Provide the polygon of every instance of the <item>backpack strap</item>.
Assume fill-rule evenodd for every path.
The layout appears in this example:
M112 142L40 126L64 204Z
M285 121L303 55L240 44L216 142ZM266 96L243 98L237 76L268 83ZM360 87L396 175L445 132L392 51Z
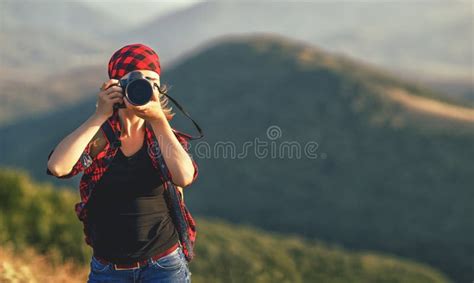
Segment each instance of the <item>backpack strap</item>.
M182 248L187 261L190 262L194 255L193 250L195 239L195 222L190 216L189 212L187 209L181 192L175 184L171 181L168 167L167 166L157 139L154 134L152 150L152 157L158 165L159 168L164 181L164 195L172 221L177 230ZM146 122L145 123L153 134L153 129L150 123Z
M162 176L164 181L171 181L170 176L169 170L164 159L160 146L153 129L151 124L147 121L145 121L145 125L152 134L153 132L153 137L152 139L153 141L151 145L149 145L149 150L151 150L153 158L158 165L161 175Z
M101 125L101 129L104 134L109 142L111 147L114 148L120 147L121 146L121 142L119 138L115 133L112 127L110 120L107 120L106 122Z

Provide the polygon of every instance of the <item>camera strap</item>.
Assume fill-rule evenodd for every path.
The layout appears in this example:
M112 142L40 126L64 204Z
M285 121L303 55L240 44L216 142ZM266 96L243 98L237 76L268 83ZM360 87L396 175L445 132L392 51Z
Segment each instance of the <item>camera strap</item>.
M169 94L164 93L165 96L172 101L185 116L192 121L194 125L198 131L199 132L199 136L190 136L189 139L192 140L199 139L203 137L204 136L201 128L197 123L183 107L173 98L168 95Z

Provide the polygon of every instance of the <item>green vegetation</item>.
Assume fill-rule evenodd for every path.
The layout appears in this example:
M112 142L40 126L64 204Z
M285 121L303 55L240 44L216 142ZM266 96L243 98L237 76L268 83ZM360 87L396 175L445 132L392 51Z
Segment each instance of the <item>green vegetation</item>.
M196 183L186 191L187 201L193 213L203 216L218 216L232 223L246 223L274 232L294 233L309 239L318 239L352 249L376 250L414 259L434 266L460 282L470 281L474 276L474 234L473 215L474 183L472 162L474 154L474 131L472 125L422 114L409 115L405 108L389 99L382 90L393 86L423 97L434 97L431 93L402 81L374 68L281 38L242 37L211 46L162 74L162 82L171 85L170 95L178 99L205 130L207 142L213 147L217 141L229 141L235 143L237 152L242 152L243 143L257 139L269 142L265 132L271 124L280 127L283 135L274 142L293 141L303 145L309 141L317 141L319 158L256 158L252 146L246 158L199 158L192 144L191 151L197 160L200 172ZM46 175L46 159L49 152L59 141L82 123L94 110L95 103L92 98L80 105L0 129L0 152L2 163L27 168L37 179L77 185L77 179L67 182ZM190 122L181 120L178 112L174 127L191 132Z
M73 205L79 199L68 190L62 189L56 190L49 184L37 184L31 181L28 175L24 172L7 169L1 169L0 177L0 246L10 242L19 250L29 246L34 246L40 253L49 254L57 261L61 261L67 258L74 258L83 263L87 261L92 254L85 244L81 245L83 239L81 222L77 218L74 212Z
M196 247L196 256L190 265L194 282L372 282L449 282L441 273L425 265L399 258L367 252L349 252L337 247L329 247L317 241L305 241L298 237L279 234L272 234L244 225L236 226L217 220L197 218L199 232ZM56 263L60 263L65 259L73 259L85 264L90 256L90 248L83 243L81 226L73 211L73 205L76 199L75 195L69 191L61 189L55 190L48 184L39 184L31 181L25 172L4 168L0 172L0 246L13 244L19 254L26 247L32 246L41 252L56 255Z

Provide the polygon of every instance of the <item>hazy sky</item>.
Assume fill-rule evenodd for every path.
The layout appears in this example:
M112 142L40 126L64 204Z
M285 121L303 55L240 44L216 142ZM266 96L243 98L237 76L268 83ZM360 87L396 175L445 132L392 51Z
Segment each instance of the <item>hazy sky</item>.
M147 0L120 0L116 1L108 0L80 0L90 6L103 10L116 17L122 18L132 24L139 24L155 17L181 9L185 8L197 3L202 2L201 0L175 0L171 1Z

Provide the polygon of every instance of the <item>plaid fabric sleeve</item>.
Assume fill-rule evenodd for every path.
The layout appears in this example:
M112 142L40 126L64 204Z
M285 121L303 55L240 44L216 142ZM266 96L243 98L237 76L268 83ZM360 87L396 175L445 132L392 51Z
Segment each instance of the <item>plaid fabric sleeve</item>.
M189 142L189 138L190 136L186 134L173 129L173 131L178 140L186 151L187 151L192 161L192 163L194 168L194 172L193 177L191 184L195 181L198 175L198 168L197 164L193 158L191 154L189 154L189 149L190 145Z
M75 164L69 173L65 175L59 176L55 176L47 167L46 174L54 176L60 179L65 179L70 178L85 170L87 168L92 164L92 159L90 155L90 151L91 143L89 143L84 150L80 157ZM49 153L48 157L48 161L54 151L54 149Z

